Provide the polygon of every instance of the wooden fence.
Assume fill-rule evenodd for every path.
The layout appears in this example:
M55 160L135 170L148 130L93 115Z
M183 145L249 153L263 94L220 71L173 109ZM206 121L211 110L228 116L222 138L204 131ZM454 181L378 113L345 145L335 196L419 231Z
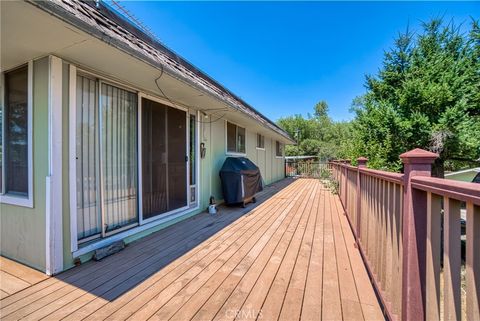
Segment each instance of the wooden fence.
M480 184L461 182L430 177L431 165L438 155L418 149L399 155L404 164L404 174L366 169L367 158L358 158L358 167L351 166L348 161L330 161L333 179L337 181L339 196L355 236L357 243L379 296L386 310L387 317L392 320L480 320ZM461 211L466 212L466 250L462 256Z

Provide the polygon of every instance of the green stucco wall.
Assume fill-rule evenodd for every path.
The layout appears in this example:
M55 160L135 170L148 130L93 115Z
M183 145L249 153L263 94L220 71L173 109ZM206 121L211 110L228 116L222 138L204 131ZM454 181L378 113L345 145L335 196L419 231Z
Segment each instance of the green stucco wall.
M0 204L1 246L1 255L26 264L45 272L46 238L45 232L46 186L46 177L48 173L48 87L49 65L48 58L43 58L34 62L33 67L33 191L34 199L33 208L22 207L4 204Z

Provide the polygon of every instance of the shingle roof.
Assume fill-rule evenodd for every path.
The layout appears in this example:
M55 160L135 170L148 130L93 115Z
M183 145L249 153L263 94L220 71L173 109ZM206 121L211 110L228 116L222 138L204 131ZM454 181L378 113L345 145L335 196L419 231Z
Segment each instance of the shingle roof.
M40 1L26 0L31 3L68 23L129 54L160 69L163 68L172 75L222 101L231 107L249 116L292 142L292 138L282 129L247 103L167 47L146 33L102 2L71 0L60 0Z

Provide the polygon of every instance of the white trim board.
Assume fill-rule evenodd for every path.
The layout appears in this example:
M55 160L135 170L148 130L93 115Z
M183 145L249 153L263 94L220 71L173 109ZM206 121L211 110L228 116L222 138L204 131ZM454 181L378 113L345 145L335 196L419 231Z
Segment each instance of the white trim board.
M62 204L63 200L62 195L63 191L62 182L62 140L62 72L63 64L60 58L53 56L49 56L49 75L48 90L49 94L48 107L49 120L48 133L48 140L49 172L46 178L46 256L46 274L51 275L61 272L63 269L63 241Z
M73 257L75 258L93 251L100 248L108 245L116 241L122 240L128 237L147 230L155 227L162 224L167 223L180 217L190 214L190 213L198 210L200 206L196 206L196 207L177 213L172 214L165 217L160 217L155 220L136 227L108 237L99 240L93 243L80 248L77 251L73 252Z
M68 108L69 116L69 179L70 187L69 185L70 203L70 235L71 251L74 252L78 249L77 230L77 204L76 181L77 170L76 165L76 77L77 75L75 66L71 64L69 66L69 110Z

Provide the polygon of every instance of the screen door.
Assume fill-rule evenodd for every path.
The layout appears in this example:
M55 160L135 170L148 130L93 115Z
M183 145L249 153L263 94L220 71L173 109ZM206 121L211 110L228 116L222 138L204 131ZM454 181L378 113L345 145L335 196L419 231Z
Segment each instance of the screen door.
M187 150L187 122L186 111L166 106L162 104L142 97L142 200L143 218L146 219L173 211L187 206L187 167L188 163Z

